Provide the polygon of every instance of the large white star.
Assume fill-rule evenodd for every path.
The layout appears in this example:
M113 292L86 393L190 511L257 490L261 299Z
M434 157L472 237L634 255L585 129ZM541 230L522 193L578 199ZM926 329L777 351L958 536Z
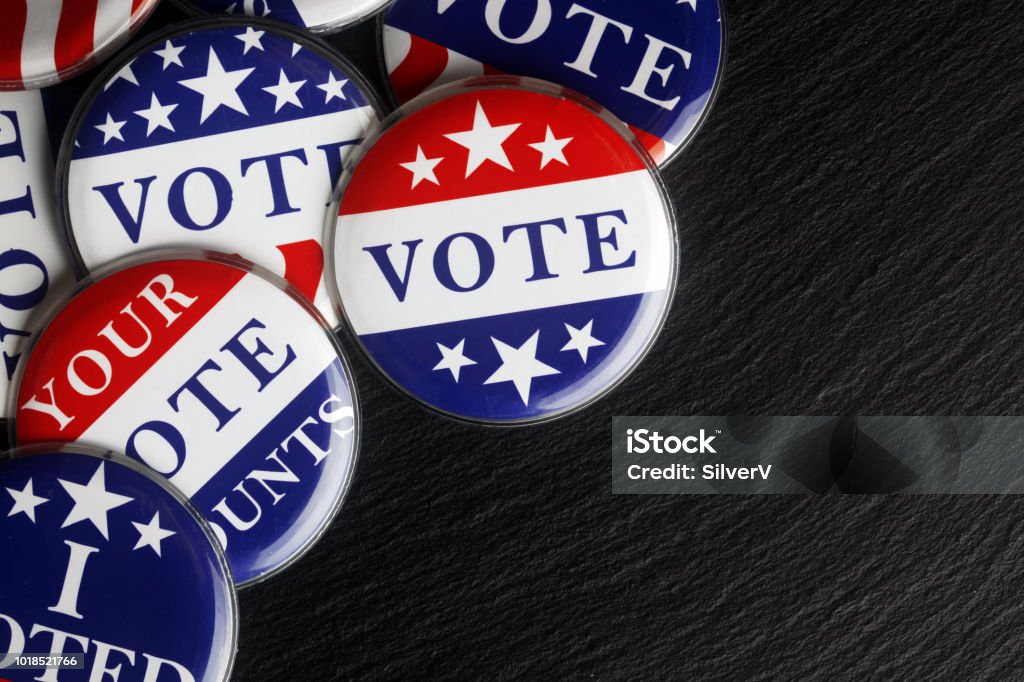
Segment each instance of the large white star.
M203 99L200 123L204 122L209 116L221 106L227 107L243 114L249 115L237 92L237 88L254 71L253 67L229 72L225 71L213 48L211 46L206 76L198 77L179 81L179 84L192 90L202 95Z
M491 161L509 170L513 168L503 147L504 142L520 127L519 123L497 126L492 126L480 102L477 102L474 117L473 128L468 131L446 134L447 138L469 150L466 174L466 179L486 161Z
M139 85L137 78L132 68L133 62L129 62L112 77L107 82L104 86L104 91L108 90L117 80L122 79L137 86Z
M561 350L564 351L578 351L584 364L586 365L590 348L607 345L602 341L596 339L592 334L593 320L591 320L579 330L566 323L565 327L570 336L570 339Z
M463 367L477 364L477 362L465 356L464 351L465 339L463 339L451 349L440 343L435 343L442 355L442 359L433 369L434 371L449 370L457 384L459 381L461 369Z
M691 6L694 12L697 10L697 0L677 0L676 5L685 3Z
M336 97L345 101L346 97L343 91L343 87L349 82L347 79L337 80L334 76L333 72L329 72L329 79L326 83L315 86L326 93L325 103L329 102Z
M306 82L305 80L290 82L282 69L279 75L279 80L277 85L264 87L263 90L275 96L276 100L275 107L275 113L287 104L291 104L303 109L302 104L298 97L297 92Z
M174 128L169 119L169 115L177 108L177 104L162 105L154 92L151 97L151 103L149 108L133 112L137 115L147 120L147 131L146 136L148 137L158 128L164 128L174 132Z
M533 379L538 377L559 374L560 371L545 364L536 359L537 347L539 339L539 329L521 346L517 348L504 343L492 337L492 341L501 358L503 363L483 384L490 384L508 382L513 382L525 406L529 404L529 397Z
M540 168L543 169L552 161L557 161L567 166L569 165L564 153L564 149L573 139L572 137L559 139L556 139L549 125L546 130L545 139L541 142L529 144L530 147L540 152L542 156Z
M115 121L108 112L105 124L96 125L95 128L101 131L104 135L103 144L107 144L110 140L115 139L124 141L121 130L127 121Z
M243 55L247 54L250 49L255 48L261 51L264 51L261 41L266 32L262 31L256 31L251 26L247 28L245 33L235 35L236 38L244 43Z
M156 511L151 521L147 524L138 523L133 521L132 524L140 534L139 539L132 551L149 546L158 556L162 556L161 551L161 541L175 534L175 532L161 528L159 522L159 512Z
M107 519L107 513L113 509L133 501L133 498L109 492L105 488L105 476L104 463L101 462L98 468L87 484L83 485L59 479L57 480L74 501L74 505L61 527L67 527L81 521L88 520L98 529L105 539L109 539Z
M439 183L434 170L444 157L430 158L426 157L421 147L418 145L416 158L413 162L401 163L399 165L413 174L412 183L411 188L415 188L420 182L425 180L439 186Z
M11 488L5 488L14 500L14 504L8 514L8 518L19 513L24 513L34 524L36 520L35 513L35 508L40 505L49 501L49 499L34 495L34 492L32 479L30 478L24 488L20 492Z
M171 64L175 64L179 66L184 66L180 58L180 54L185 50L185 46L178 47L173 45L170 40L166 40L164 48L154 51L154 54L161 57L163 61L162 70L166 70Z

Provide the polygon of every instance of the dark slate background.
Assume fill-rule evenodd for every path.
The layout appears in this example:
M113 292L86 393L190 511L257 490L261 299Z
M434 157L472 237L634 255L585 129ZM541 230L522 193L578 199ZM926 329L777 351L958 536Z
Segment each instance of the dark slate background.
M337 521L315 549L287 572L241 593L241 638L235 680L580 678L584 679L1015 678L1024 675L1023 504L1017 497L617 497L610 494L611 416L634 414L1022 414L1024 238L1024 63L1020 5L1014 2L907 0L886 2L728 2L729 64L718 104L696 142L665 172L679 215L685 255L676 306L656 349L630 380L587 412L544 426L510 431L471 427L434 417L388 388L355 356L364 416L364 446L353 488ZM371 22L328 38L380 84L375 25ZM184 16L166 2L147 31Z

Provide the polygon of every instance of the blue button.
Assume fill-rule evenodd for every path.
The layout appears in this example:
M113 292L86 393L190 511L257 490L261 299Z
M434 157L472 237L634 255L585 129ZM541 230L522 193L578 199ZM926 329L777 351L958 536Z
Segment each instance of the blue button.
M722 13L718 0L653 0L610 2L595 0L547 0L520 2L498 0L397 0L384 16L383 43L390 84L400 104L426 90L465 77L499 73L536 77L575 89L603 105L628 124L657 162L664 165L689 142L707 115L715 95L724 62Z
M194 11L215 14L238 14L256 17L264 17L290 23L318 33L332 32L364 19L386 6L390 0L178 0L178 4L187 9Z
M373 363L401 389L432 408L460 419L510 425L555 418L587 405L615 386L640 362L660 330L673 294L676 267L674 218L654 168L619 123L551 85L496 77L473 85L453 84L406 106L361 148L358 164L343 178L333 243L328 247L338 305Z
M50 447L22 452L0 464L0 532L4 545L4 558L0 565L0 650L14 654L77 654L82 668L59 672L60 681L111 679L220 681L228 679L234 656L237 631L235 595L226 561L213 537L181 495L159 477L120 456L98 452ZM42 678L40 668L1 671L3 677L17 682L59 678L54 670Z
M62 221L81 264L87 271L140 251L169 246L186 246L238 254L284 277L316 304L333 325L337 322L321 277L324 214L345 158L378 119L375 99L360 74L324 44L282 24L235 19L197 21L150 41L110 66L87 95L65 139L58 180Z

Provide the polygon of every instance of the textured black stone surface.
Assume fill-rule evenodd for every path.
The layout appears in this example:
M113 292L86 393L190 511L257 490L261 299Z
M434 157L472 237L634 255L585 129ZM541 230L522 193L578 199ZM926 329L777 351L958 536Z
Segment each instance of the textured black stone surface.
M628 382L585 413L542 427L509 431L467 427L431 416L383 385L355 355L364 415L364 446L352 492L336 523L308 556L278 577L241 593L241 639L236 680L581 678L585 679L1018 678L1023 674L1024 502L1015 497L846 497L613 497L610 492L610 416L629 414L1024 414L1024 324L1021 316L1024 275L1024 59L1020 7L1011 1L730 2L730 59L720 99L703 132L665 174L679 212L685 256L676 307L653 354ZM329 39L379 80L372 23ZM160 22L177 14L166 6Z

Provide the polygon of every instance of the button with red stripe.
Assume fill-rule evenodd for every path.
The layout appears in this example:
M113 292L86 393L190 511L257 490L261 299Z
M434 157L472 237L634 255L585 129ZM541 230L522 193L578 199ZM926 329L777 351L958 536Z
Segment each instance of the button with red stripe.
M0 89L34 89L64 80L90 68L116 50L145 20L157 4L157 0L5 0L3 7L3 20L0 24Z
M545 0L522 2L499 0L396 0L384 16L382 40L390 84L400 104L431 88L466 77L503 73L539 78L570 87L599 102L625 121L659 164L668 163L695 135L714 101L724 62L724 33L719 0L654 0L611 2L603 0Z
M229 679L237 643L237 615L235 591L227 562L213 535L181 494L159 476L122 456L97 450L49 445L22 449L0 458L0 535L4 542L4 559L0 564L0 645L7 654L30 655L19 669L3 669L1 674L17 682L42 681L133 680L192 682L223 682ZM30 661L33 654L45 652L56 657L78 657L79 666L47 669ZM4 658L4 664L19 664L14 658Z
M0 178L4 179L0 200L0 339L3 366L0 375L0 414L7 415L11 383L20 358L29 336L37 329L41 312L68 290L74 281L72 264L60 233L51 197L55 194L53 176L54 156L51 151L51 132L60 132L69 108L64 98L67 94L54 88L31 91L0 92Z
M88 271L129 254L160 247L192 247L238 254L284 277L317 305L333 325L337 322L322 278L324 217L345 158L379 117L375 96L357 71L324 43L286 25L273 22L225 18L183 24L155 37L110 65L86 96L66 136L58 169L59 214L80 265Z
M391 0L177 0L177 4L188 10L216 14L230 14L269 18L290 23L307 29L315 33L326 33L335 31L362 20L377 12L387 5Z
M20 445L51 441L86 444L123 452L168 478L200 510L225 549L237 583L245 584L267 577L292 562L319 537L340 506L352 474L357 448L359 421L349 370L324 320L302 296L270 273L230 256L163 251L161 260L134 261L91 278L57 313L34 342L18 384L13 441Z
M373 362L391 381L422 403L458 419L500 424L533 422L563 415L596 400L623 379L645 355L662 326L671 299L677 266L674 216L650 158L618 120L575 95L539 81L497 76L450 85L401 109L361 149L357 162L341 181L336 224L330 246L333 292L348 324Z

